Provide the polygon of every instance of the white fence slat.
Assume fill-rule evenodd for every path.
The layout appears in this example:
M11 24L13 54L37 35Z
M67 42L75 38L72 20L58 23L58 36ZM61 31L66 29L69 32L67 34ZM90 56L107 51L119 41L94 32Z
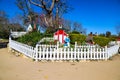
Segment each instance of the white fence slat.
M59 48L60 58L61 61L63 58L63 52L62 48Z
M64 57L64 60L66 60L66 48L62 48L64 49L64 55L63 53Z
M45 52L43 53L44 57L44 60L48 60L48 51L49 53L48 48L45 48Z
M81 57L80 51L81 51L78 47L77 58L79 61Z
M59 48L59 56L60 56L59 60L62 60L63 58L62 59L63 55L62 48Z
M50 48L49 56L49 60L52 60L52 48Z
M56 56L57 57L56 60L59 60L59 49L57 47L57 51Z
M71 57L72 55L72 49L68 48L66 48L66 60L69 60L73 58Z
M54 47L52 54L52 60L55 60L55 53L56 49Z
M89 59L90 50L89 49L91 48L87 48L87 59Z
M77 53L77 49L75 48L74 47L73 56L74 58L72 59L76 60L77 56L76 57Z
M97 49L93 48L92 51L93 49L92 54L92 59L95 60L96 51L95 50Z
M81 57L80 57L83 61L84 57L83 59L83 52L84 54L83 49L82 47L80 51Z
M90 48L90 59L93 59L94 52L94 48ZM93 52L93 53L92 54L92 52Z

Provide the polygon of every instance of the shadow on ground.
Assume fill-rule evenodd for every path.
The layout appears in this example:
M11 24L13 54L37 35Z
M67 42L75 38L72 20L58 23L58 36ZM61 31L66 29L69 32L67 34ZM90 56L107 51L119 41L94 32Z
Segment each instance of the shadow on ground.
M6 48L8 43L9 42L0 42L0 48Z

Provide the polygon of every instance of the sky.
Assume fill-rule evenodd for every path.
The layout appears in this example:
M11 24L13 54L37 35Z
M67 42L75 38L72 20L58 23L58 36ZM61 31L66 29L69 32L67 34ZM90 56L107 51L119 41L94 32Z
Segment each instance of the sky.
M83 28L85 28L87 31L87 33L91 32L95 33L96 31L98 34L102 33L106 33L104 32L109 31L113 34L116 34L116 26L120 24L120 0L68 0L69 4L72 6L73 10L69 11L66 15L65 13L63 17L70 20L74 22L78 22L82 24ZM22 13L17 7L15 4L15 0L0 0L0 10L4 10L8 15L9 19L10 18L17 14L21 14Z

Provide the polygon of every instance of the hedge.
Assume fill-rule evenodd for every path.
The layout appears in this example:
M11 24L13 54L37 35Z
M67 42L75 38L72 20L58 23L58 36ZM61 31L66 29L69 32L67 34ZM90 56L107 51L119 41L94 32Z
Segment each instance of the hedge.
M78 44L84 44L86 40L86 38L87 36L80 34L70 34L71 45L72 43L73 45L76 41ZM108 38L99 36L95 36L94 35L93 40L95 43L95 44L99 44L98 45L103 47L104 46L108 45L108 44L111 40Z
M43 37L43 35L39 32L34 31L36 32L27 33L26 35L22 36L21 37L17 39L17 41L31 46L35 46L39 40L41 40Z
M104 46L108 45L108 44L110 41L110 39L105 37L98 36L94 36L96 37L93 37L93 42L94 40L95 44L99 44L98 45L103 47Z
M79 44L81 44L85 42L86 38L86 36L81 34L70 34L69 38L70 36L70 40L71 44L74 44L76 42Z

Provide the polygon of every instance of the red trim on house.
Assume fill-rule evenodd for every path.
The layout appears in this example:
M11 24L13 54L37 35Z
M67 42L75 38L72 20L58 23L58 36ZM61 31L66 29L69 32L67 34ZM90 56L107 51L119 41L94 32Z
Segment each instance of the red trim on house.
M66 32L63 30L59 30L53 34L55 35L53 36L58 36L58 41L59 39L60 41L59 36L62 35L62 43L64 43L64 36L67 36Z

